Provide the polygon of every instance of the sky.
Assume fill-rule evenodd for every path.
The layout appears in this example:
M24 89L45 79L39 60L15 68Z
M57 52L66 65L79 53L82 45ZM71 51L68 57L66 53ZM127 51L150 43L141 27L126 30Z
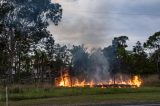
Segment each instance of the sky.
M48 27L51 32L53 35L56 42L57 43L71 45L79 45L84 44L90 48L93 47L98 48L96 47L100 47L102 48L111 45L113 38L119 36L124 35L129 37L129 41L126 43L129 45L128 49L131 49L133 45L134 46L137 41L141 41L142 42L146 41L149 36L154 34L155 32L160 31L160 0L52 0L52 2L61 4L63 9L63 13L62 20L57 27L52 24Z

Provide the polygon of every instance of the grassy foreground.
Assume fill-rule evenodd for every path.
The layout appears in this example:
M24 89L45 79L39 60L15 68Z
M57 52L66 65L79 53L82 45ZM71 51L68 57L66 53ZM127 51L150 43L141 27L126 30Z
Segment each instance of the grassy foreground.
M120 88L122 89L116 88L108 88L104 89L98 88L31 88L24 88L14 87L16 88L9 89L9 100L11 105L12 103L12 106L19 106L23 105L29 106L27 105L44 104L70 104L89 103L104 103L104 102L108 103L135 102L160 102L160 87L149 87L135 88L137 89L131 88ZM4 105L5 97L5 92L3 88L1 88L0 91L0 106L2 106Z

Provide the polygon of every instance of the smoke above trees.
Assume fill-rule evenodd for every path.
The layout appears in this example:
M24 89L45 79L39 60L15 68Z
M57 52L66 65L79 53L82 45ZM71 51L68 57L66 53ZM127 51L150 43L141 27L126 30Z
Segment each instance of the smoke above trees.
M83 45L70 47L70 48L65 45L56 44L51 33L47 30L47 26L51 23L48 22L52 21L57 26L62 17L62 7L58 4L51 3L50 0L14 0L10 1L8 0L4 0L0 7L0 58L0 76L2 81L6 81L12 83L23 83L23 80L29 80L25 83L31 82L33 78L35 83L44 82L47 80L50 84L55 79L61 75L62 70L66 69L70 71L71 76L75 76L81 79L85 78L89 80L92 78L95 82L102 81L114 76L115 74L120 73L124 73L129 75L133 75L137 74L140 75L151 74L159 72L159 50L160 32L158 32L148 38L148 39L144 44L137 42L133 49L135 49L130 51L126 50L128 38L127 36L123 36L115 37L110 45L105 47L101 49L93 49L88 52L88 49ZM144 50L155 50L148 55ZM74 27L83 32L82 27ZM92 26L98 28L91 23L88 27ZM87 39L93 39L91 37L83 40L90 41ZM90 30L88 34L93 33ZM69 36L69 33L64 33L68 36ZM106 39L102 37L104 40Z

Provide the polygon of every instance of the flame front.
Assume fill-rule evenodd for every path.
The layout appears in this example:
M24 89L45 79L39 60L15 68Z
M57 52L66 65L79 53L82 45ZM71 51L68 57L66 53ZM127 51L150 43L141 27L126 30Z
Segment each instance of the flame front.
M132 79L124 80L121 75L120 79L116 80L111 80L107 81L97 82L97 83L92 80L87 82L86 80L81 81L77 78L71 80L71 78L68 72L63 73L65 74L61 74L61 76L56 82L56 86L59 87L94 87L96 85L101 85L101 88L106 88L102 85L130 85L132 87L140 87L142 83L141 78L140 80L139 76L134 76ZM120 86L119 87L120 89Z
M68 72L63 73L65 74L61 74L61 76L56 82L56 86L59 87L85 87L86 86L93 87L94 83L95 82L91 81L87 82L86 80L81 81L76 78L73 80L71 80L71 78Z
M131 85L137 85L135 86L140 87L142 83L141 79L137 76L134 76L133 80L131 80Z

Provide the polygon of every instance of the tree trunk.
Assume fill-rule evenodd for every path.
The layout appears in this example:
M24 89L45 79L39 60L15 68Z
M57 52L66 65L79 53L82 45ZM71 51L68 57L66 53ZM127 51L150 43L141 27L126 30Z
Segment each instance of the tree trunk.
M44 68L45 66L43 57L42 56L41 67L41 75L40 73L41 77L41 83L45 82L44 81Z
M9 54L10 58L9 61L10 59L9 72L9 83L13 82L13 74L12 76L13 72L14 56L14 50L15 46L14 37L14 32L12 28L10 28L9 32L11 33L9 34L10 36L9 42L9 46L8 50L9 48Z
M159 81L160 79L160 56L158 54L157 66L157 71L159 75Z
M49 82L52 86L52 79L51 72L51 68L49 71Z
M20 50L19 52L18 50L18 83L22 82L19 80L21 80L20 75L21 62Z

